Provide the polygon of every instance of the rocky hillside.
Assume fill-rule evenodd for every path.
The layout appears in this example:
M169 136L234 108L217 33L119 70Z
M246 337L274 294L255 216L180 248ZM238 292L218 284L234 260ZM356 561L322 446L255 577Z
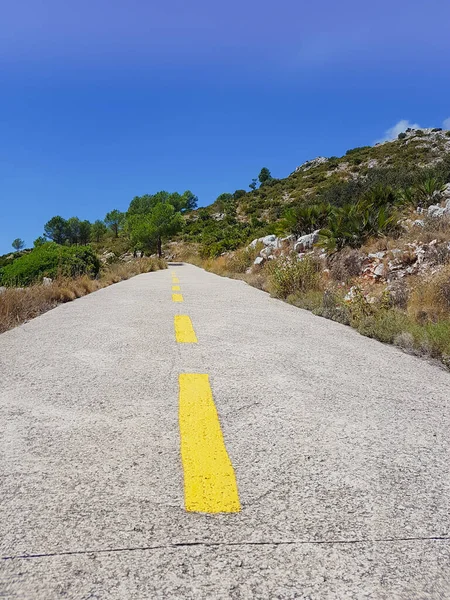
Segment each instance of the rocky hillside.
M183 239L188 242L199 243L204 256L216 256L225 251L234 249L247 243L253 238L274 233L289 233L289 225L284 222L287 213L300 207L324 204L339 207L355 202L368 191L380 185L404 190L418 184L427 178L434 177L443 182L450 181L450 131L445 131L437 129L409 130L394 141L348 150L343 157L318 157L299 166L285 179L270 179L254 191L238 190L232 194L223 194L210 206L193 211L187 218Z

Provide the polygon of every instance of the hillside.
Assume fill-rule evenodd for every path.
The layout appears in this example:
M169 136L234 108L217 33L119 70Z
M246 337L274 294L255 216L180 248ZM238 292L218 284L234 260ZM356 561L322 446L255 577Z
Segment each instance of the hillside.
M238 190L232 194L224 193L211 205L192 212L187 215L182 239L187 242L199 243L202 256L216 257L223 252L235 249L254 238L273 233L289 233L289 227L282 221L290 209L320 204L329 204L334 207L341 207L348 203L354 203L369 190L379 185L390 186L395 190L406 189L419 184L427 178L434 177L443 182L450 181L450 132L438 129L409 130L394 141L351 149L342 157L318 157L299 166L285 179L270 179L254 191Z

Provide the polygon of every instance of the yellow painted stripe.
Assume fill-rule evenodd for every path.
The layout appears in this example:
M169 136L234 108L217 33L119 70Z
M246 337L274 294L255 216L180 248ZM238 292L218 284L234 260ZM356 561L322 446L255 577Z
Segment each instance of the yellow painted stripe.
M178 285L173 285L172 287L172 291L180 291L180 286Z
M181 441L181 455L184 472L185 507L187 511L207 513L228 513L240 511L240 503L234 470L226 449L208 378L206 374L180 374L179 379L179 421Z
M172 271L171 274L172 276L176 276L176 273Z
M196 343L198 342L191 320L189 316L185 315L175 315L174 320L175 333L177 342L182 343Z
M175 284L179 284L180 282L178 278L177 277L173 277L172 279L172 283Z
M173 303L174 302L183 302L183 298L182 294L173 293L172 296Z

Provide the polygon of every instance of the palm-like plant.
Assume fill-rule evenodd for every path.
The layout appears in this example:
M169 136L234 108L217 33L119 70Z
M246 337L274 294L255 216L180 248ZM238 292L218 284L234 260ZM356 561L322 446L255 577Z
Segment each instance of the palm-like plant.
M288 209L285 214L283 223L284 229L296 235L302 235L310 233L325 226L330 216L332 209L329 204L321 203L320 204L304 205L297 207Z
M334 211L328 222L327 227L321 230L318 244L329 253L337 252L347 245L354 248L360 247L369 237L376 237L394 232L397 227L398 215L395 209L388 205L370 204L367 197L354 204L348 204Z
M417 192L418 200L420 204L423 208L426 208L433 204L438 203L442 200L444 190L446 186L440 180L435 177L427 177L422 183L417 186Z

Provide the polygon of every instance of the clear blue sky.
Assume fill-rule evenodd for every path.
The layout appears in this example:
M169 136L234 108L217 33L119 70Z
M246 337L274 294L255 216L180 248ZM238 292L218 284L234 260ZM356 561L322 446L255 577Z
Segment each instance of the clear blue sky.
M9 251L12 239L22 237L30 247L48 219L56 214L96 220L113 208L125 210L133 196L165 189L170 191L191 189L205 206L223 192L246 187L264 165L277 177L285 177L299 164L318 155L340 155L349 148L372 143L402 119L425 126L439 126L450 117L450 35L450 3L446 0L381 0L369 3L353 0L307 2L300 0L229 0L220 3L209 0L17 0L3 4L0 29L0 254Z

